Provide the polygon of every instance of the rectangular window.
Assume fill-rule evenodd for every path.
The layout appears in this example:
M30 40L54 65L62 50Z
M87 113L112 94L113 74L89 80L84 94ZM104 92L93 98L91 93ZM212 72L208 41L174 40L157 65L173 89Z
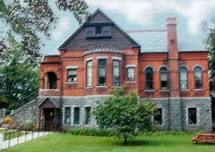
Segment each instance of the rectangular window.
M197 124L197 109L195 108L188 108L188 124Z
M111 29L112 29L111 26L104 26L102 29L103 33L103 36L106 37L110 37L112 35L111 32L112 34Z
M86 27L85 32L87 38L94 37L95 35L95 27Z
M74 110L74 120L73 124L75 125L79 125L80 123L80 108L79 107L75 107Z
M91 87L92 85L92 81L93 67L93 62L91 61L87 61L87 87Z
M98 62L98 85L101 86L105 86L106 84L106 59L99 59Z
M166 73L161 73L161 80L160 84L161 82L160 86L161 84L161 89L168 89L168 74Z
M67 69L67 82L77 82L77 69L75 68L73 69Z
M119 86L120 84L120 61L118 60L113 60L113 85L115 86Z
M70 119L71 113L70 109L71 111L70 107L65 107L64 116L64 124L65 124L69 125L70 123L70 121L71 117Z
M85 107L85 125L86 125L90 124L91 118L91 107Z
M128 81L135 81L135 68L133 67L128 67L127 69L127 73Z
M162 125L162 108L159 108L155 111L154 116L154 123L157 125Z

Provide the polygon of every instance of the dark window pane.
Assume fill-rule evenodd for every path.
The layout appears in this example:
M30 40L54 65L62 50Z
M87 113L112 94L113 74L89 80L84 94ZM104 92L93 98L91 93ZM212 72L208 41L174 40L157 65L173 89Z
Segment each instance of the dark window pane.
M168 71L166 67L162 67L160 70L160 83L161 89L168 89Z
M113 60L113 85L115 86L119 86L120 84L120 61L118 60Z
M80 124L80 108L79 107L75 107L74 110L74 124L76 125Z
M197 124L197 112L196 108L188 108L188 124Z
M154 123L160 125L162 125L162 108L159 108L155 111L154 116Z
M146 76L146 89L153 89L153 69L149 67L150 68L147 68L145 72Z
M97 25L96 28L96 35L98 35L102 34L102 26L101 25Z
M70 118L71 120L70 115L71 117L70 107L65 107L64 116L64 123L66 124L70 124Z
M99 59L98 62L99 62L98 69L98 85L101 86L105 86L106 84L106 59Z
M95 35L95 27L86 27L85 31L87 39L89 37L94 37Z
M203 86L202 75L202 71L201 67L197 67L194 69L195 79L195 88L197 89L201 89Z
M111 26L104 26L102 29L103 33L103 36L111 36L112 35L111 32Z
M48 84L48 89L57 89L57 77L55 73L54 72L49 72L47 75L48 79L48 83L47 86Z
M91 118L91 107L85 107L85 125L86 125L90 124Z

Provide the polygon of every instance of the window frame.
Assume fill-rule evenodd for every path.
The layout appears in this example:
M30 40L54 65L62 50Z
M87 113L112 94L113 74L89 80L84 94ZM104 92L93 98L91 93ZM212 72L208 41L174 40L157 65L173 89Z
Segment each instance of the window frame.
M198 108L196 107L188 107L187 110L187 124L190 125L197 125L198 123ZM194 119L195 122L194 123L190 121L194 121L192 120L190 120L190 111L188 110L193 109L194 110L195 108L195 119L194 117L195 121Z
M179 70L179 85L181 90L187 90L188 88L188 71L187 67L183 66L181 66ZM186 80L182 80L182 76L183 72L186 74ZM186 82L186 87L184 88L182 88L182 81L185 82ZM185 71L183 71L182 72L183 67Z
M86 61L86 87L92 87L93 85L93 60L90 60ZM87 70L91 69L91 79L89 79L89 72L88 74L89 71ZM91 61L91 66L88 66L88 65ZM91 80L90 86L89 84L89 80Z
M100 58L98 59L97 60L98 64L97 69L97 86L107 86L107 58ZM104 79L105 83L101 84L100 81L101 76L100 75L100 71L103 67L105 70L104 69L105 73L104 75L105 75ZM104 60L105 62L105 66L101 66L100 64L100 60L101 61Z
M154 71L152 67L147 67L145 70L145 89L148 90L153 90L154 88ZM153 74L151 76L151 80L148 79L148 75L146 74ZM149 82L151 87L148 87L147 83L148 84ZM147 73L147 70L152 70L150 72L148 71Z
M70 83L77 83L78 81L78 68L74 67L72 68L67 68L67 76L66 74L67 78L66 76L67 80L66 78L67 81L65 82ZM72 70L76 71L76 75L74 76L76 76L76 80L74 81L69 81L69 71L73 71Z
M194 69L194 88L197 89L203 89L203 70L201 66L196 66ZM200 74L200 85L202 86L198 87L197 86L197 82L196 78L197 72L201 73ZM199 71L201 72L195 70L198 68L201 70Z
M135 81L135 67L131 66L129 67L127 67L127 81L131 82ZM129 74L129 69L132 69L133 71L133 79L130 79Z
M154 113L153 117L153 121L155 125L157 125L162 126L163 124L163 108L159 107ZM157 117L155 112L158 112L156 111L161 111L159 112L160 116L160 121L156 121L159 123L155 123L156 117Z
M121 60L113 59L112 62L112 85L115 86L120 86L121 84ZM118 81L119 82L115 83L115 77L116 79L114 71L115 68L118 68L119 77L118 78L117 77ZM118 62L119 63L117 67L116 65L115 67L114 62Z
M159 71L160 77L160 89L163 90L168 90L169 88L169 80L168 82L169 75L168 68L166 67L161 67ZM166 74L167 79L166 82L166 87L162 87L162 74ZM161 70L163 69L167 70L164 72Z
M91 106L85 106L84 109L84 125L90 125L91 123L91 117L92 119L91 113L92 109L91 111ZM87 109L89 108L89 112L88 110L89 114L88 112L87 114ZM87 115L88 113L88 117L87 116Z
M64 107L64 124L66 125L70 125L71 123L71 107ZM67 110L65 109L69 109L69 113L67 113ZM69 122L66 121L69 120ZM68 115L66 114L70 114Z
M73 125L80 125L80 120L81 108L79 107L73 107ZM76 110L74 109L79 109L78 114L78 121L77 122L79 123L76 123L76 112L75 114Z

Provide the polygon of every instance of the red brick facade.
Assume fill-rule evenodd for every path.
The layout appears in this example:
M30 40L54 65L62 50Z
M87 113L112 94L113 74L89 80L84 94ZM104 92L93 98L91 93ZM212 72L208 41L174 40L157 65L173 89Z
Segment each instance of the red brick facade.
M200 51L196 50L186 51L180 51L178 47L177 37L176 22L175 18L169 18L167 21L167 41L168 43L167 48L168 52L153 52L151 53L141 52L141 48L137 47L132 47L121 49L110 50L105 48L100 49L92 49L88 50L83 48L79 50L69 49L59 49L60 55L54 56L46 56L41 64L40 91L40 95L51 96L75 96L98 95L109 95L114 88L113 83L113 60L116 58L121 61L120 70L120 84L124 86L127 93L135 91L142 97L162 98L163 97L209 97L208 66L208 51ZM104 58L107 60L106 71L106 86L98 86L98 58ZM188 70L188 85L187 89L183 90L180 89L179 74L179 68L184 65ZM162 90L160 84L160 67L167 67L168 71L168 89ZM86 61L92 60L93 66L92 87L86 87ZM200 89L195 89L195 84L194 70L196 66L202 67L202 77L203 87ZM149 90L146 90L145 69L150 66L153 70L153 89ZM77 81L74 83L67 82L67 67L77 67ZM50 89L47 84L47 73L52 72L57 76L56 89ZM135 69L135 81L127 81L127 67L132 65Z

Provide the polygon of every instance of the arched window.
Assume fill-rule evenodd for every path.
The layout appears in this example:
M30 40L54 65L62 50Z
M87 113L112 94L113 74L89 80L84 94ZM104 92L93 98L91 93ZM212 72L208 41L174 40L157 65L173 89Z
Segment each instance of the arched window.
M180 70L180 89L184 90L188 88L188 71L186 67L181 67Z
M150 67L148 67L145 71L145 75L146 89L151 90L153 89L153 69Z
M46 87L44 88L49 89L57 89L57 77L55 73L53 72L49 72L47 73L46 82Z
M160 88L164 90L167 89L168 89L168 71L166 67L162 67L161 69L160 67Z
M196 66L194 70L195 80L195 88L197 89L201 89L203 87L202 74L202 68L198 66L197 67Z

